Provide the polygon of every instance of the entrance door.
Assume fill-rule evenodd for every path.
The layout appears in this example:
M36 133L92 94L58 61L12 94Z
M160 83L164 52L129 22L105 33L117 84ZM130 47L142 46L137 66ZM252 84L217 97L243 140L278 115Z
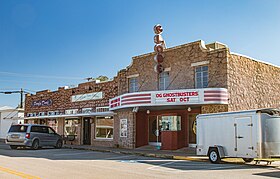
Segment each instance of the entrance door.
M91 129L90 118L84 118L84 122L83 133L83 144L88 145L92 144L91 143Z
M252 126L252 121L251 117L244 117L240 118L236 118L235 121L235 143L236 155L239 157L248 157L253 156L252 136L252 130L253 124Z
M196 144L196 116L199 114L189 114L188 117L188 122L189 120L188 125L189 127L188 128L189 144Z
M162 125L161 120L161 116L150 116L149 119L149 141L150 145L156 144L157 142L161 142L161 129Z

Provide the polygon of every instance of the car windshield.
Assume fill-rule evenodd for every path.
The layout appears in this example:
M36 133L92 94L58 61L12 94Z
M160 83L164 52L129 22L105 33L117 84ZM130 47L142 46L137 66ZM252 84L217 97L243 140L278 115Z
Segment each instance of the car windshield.
M13 125L12 127L11 125L9 132L26 132L27 131L27 127L29 126L21 125Z

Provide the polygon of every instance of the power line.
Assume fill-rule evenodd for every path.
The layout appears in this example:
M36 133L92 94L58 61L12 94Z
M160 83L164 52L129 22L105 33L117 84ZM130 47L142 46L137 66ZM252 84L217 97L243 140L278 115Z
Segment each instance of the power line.
M42 75L28 74L17 73L11 72L6 72L0 71L0 75L13 76L21 77L36 78L54 79L60 79L75 80L82 80L85 78L79 77L71 77L55 76Z

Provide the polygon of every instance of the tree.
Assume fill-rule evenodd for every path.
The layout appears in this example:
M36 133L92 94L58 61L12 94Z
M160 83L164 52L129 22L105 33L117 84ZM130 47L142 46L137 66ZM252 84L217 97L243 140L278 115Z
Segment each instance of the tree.
M95 80L106 81L108 81L110 79L106 76L104 76L100 75L99 77L95 78Z

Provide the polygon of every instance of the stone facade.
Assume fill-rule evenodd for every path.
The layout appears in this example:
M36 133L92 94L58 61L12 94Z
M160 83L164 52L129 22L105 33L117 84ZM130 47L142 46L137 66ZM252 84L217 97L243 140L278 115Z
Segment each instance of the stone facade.
M119 111L114 117L114 143L116 147L125 148L135 148L135 144L136 128L136 119L135 112L134 114L131 110L127 111ZM127 137L120 137L120 119L127 119Z
M271 107L280 108L280 92L280 68L275 66L260 62L244 56L231 53L229 49L224 44L216 43L206 45L201 41L197 41L190 43L166 49L165 48L163 66L169 73L170 84L166 90L195 89L195 67L202 65L208 65L208 88L224 88L228 90L229 97L228 104L219 104L199 105L191 106L202 114ZM27 95L25 103L25 116L27 113L55 111L63 112L67 109L79 109L80 113L82 108L94 108L102 106L108 106L109 99L127 93L129 89L129 77L137 77L138 81L138 92L149 91L159 91L159 75L153 70L156 63L154 60L155 53L150 53L138 56L132 58L132 63L125 69L119 71L117 77L112 81L101 83L89 82L80 84L77 88L66 89L61 87L57 91L51 92L47 90L35 93L37 95ZM91 145L100 146L128 148L135 148L136 144L136 113L130 108L116 110L114 117L114 138L109 140L95 139L95 119L93 118L91 124ZM105 97L101 100L95 100L76 102L71 102L71 96L76 95L103 91ZM32 106L32 102L38 100L46 100L51 98L53 102L52 106L38 107ZM120 119L127 119L127 137L120 137ZM153 111L160 115L165 110L173 111L178 110L186 110L186 106L177 106L173 109L161 108L159 107ZM79 123L79 136L75 144L81 144L83 123ZM185 121L185 128L187 129L189 121ZM64 131L64 127L59 127L60 132ZM142 113L146 112L147 108L142 108ZM62 125L62 122L59 119L59 124ZM184 120L190 120L185 117Z
M228 50L226 47L216 50L210 50L205 46L204 46L202 41L195 42L171 48L166 49L164 53L165 58L163 64L164 68L169 70L170 80L171 83L167 90L178 89L195 89L195 67L191 65L194 63L208 61L209 71L209 88L217 87L222 88L228 88L227 79L227 58ZM143 55L137 56L132 58L132 64L125 69L120 71L118 76L119 82L119 95L123 94L128 92L128 81L127 77L134 75L139 75L138 79L139 87L139 91L158 91L158 74L154 71L154 67L156 64L154 60L155 53L150 53Z
M280 108L280 101L279 103L280 95L279 91L280 89L280 68L276 66L271 65L261 62L255 60L244 56L232 54L228 54L228 59L229 63L228 68L228 79L229 103L228 107L230 111L234 111L251 109L264 108Z

